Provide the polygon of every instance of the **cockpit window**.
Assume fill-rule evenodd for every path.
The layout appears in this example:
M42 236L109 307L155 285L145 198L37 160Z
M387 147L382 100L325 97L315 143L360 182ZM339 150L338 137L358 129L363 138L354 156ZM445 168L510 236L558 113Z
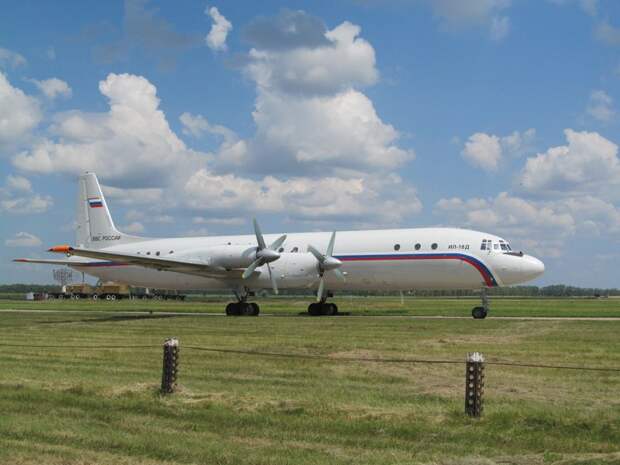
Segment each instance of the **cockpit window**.
M494 250L499 250L499 244L495 243L494 246Z
M487 250L487 239L483 239L482 242L481 246L481 250ZM489 245L489 250L490 248L490 243ZM490 242L489 240L488 242Z

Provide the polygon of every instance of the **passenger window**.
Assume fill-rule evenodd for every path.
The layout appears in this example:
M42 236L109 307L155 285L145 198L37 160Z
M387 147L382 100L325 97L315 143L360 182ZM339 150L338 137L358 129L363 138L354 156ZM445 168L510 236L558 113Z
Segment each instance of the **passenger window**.
M395 251L399 251L400 249L400 244L396 244L395 243L394 248Z
M293 253L297 253L299 249L297 248L299 247L292 247L294 248L290 251Z
M282 253L284 250L283 246L282 248L281 246L278 250L279 253Z
M146 254L146 255L150 255L151 253L149 250Z
M420 250L421 246L421 244L420 243L416 243L414 248L416 249L414 250Z
M437 243L433 243L431 246L432 249L435 250L436 250L438 246Z
M160 256L160 252L158 250L156 253L156 256Z
M173 254L175 252L172 250L170 250L169 254Z

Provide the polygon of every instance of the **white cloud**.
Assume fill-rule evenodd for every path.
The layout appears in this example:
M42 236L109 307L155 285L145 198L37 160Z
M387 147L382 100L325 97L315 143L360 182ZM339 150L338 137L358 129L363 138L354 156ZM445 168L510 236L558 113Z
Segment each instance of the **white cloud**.
M500 41L505 38L508 34L510 30L510 19L505 16L501 17L493 17L491 21L490 28L490 38L496 41Z
M120 227L120 230L126 233L134 234L143 233L145 229L142 223L135 221L127 225Z
M40 109L39 102L34 98L25 94L22 90L12 86L4 73L0 72L0 146L17 143L25 138L33 128L37 126L42 117Z
M344 22L335 28L324 33L324 37L329 45L314 47L299 47L288 50L271 50L255 48L250 51L250 62L246 67L246 72L261 91L308 95L327 95L345 91L355 86L364 86L374 84L378 79L378 72L375 66L375 49L365 40L359 37L361 30L359 26Z
M49 78L51 79L41 80L31 79L30 82L34 83L39 89L48 99L52 100L59 96L67 98L72 96L72 91L69 85L64 81L57 78Z
M32 192L32 185L30 181L26 178L21 176L15 175L8 175L6 181L6 187L9 191L13 191Z
M600 41L612 46L620 45L620 29L615 27L611 25L606 21L601 21L597 26L595 30L595 37Z
M191 166L196 164L200 155L188 149L170 128L164 114L160 109L155 87L143 77L126 74L109 74L107 78L99 83L100 92L109 99L110 110L105 113L90 113L75 111L57 114L51 132L57 136L57 140L47 139L40 141L31 148L16 155L13 160L14 165L23 171L43 173L63 172L77 174L87 170L96 172L105 179L120 182L130 182L134 185L165 184L166 180L184 170L192 171Z
M536 136L536 131L533 127L522 132L516 131L506 136L501 137L496 135L484 133L476 133L470 136L461 153L466 160L488 172L492 172L497 171L501 162L505 155L514 156L521 156L525 153L531 151L533 142Z
M218 10L216 7L212 7L205 10L205 13L209 15L213 22L211 29L205 40L209 48L215 51L222 51L227 49L226 40L229 32L233 29L231 22L226 19Z
M553 3L559 5L578 4L583 11L589 15L594 17L597 16L598 10L598 0L547 0Z
M405 216L419 212L422 208L414 189L404 184L401 179L393 175L386 179L356 178L344 179L335 177L313 178L298 177L282 180L269 176L257 181L237 177L231 174L225 175L217 175L201 169L189 179L184 188L188 205L198 210L214 211L257 212L285 212L290 216L300 218L313 218L321 220L349 220L360 221L369 216L390 223L400 222Z
M42 245L42 241L36 236L32 234L25 232L17 232L13 238L5 240L5 245L9 247L37 247Z
M8 175L4 186L0 188L0 212L4 212L12 214L34 214L46 212L53 204L53 199L49 196L43 196L32 192L32 185L29 180L21 176L13 175Z
M601 122L607 123L613 120L616 114L616 112L613 106L613 100L607 93L602 90L595 90L591 92L586 112L592 117Z
M471 135L466 143L464 148L461 153L466 160L486 171L491 172L496 171L502 156L502 151L499 137L483 133L476 133Z
M0 47L0 67L7 67L14 68L25 65L27 62L25 58L21 55L19 53L13 52L7 49Z
M301 98L269 92L262 92L258 98L253 116L257 127L257 132L252 145L253 150L259 152L257 161L267 168L296 172L319 171L324 167L360 170L392 169L415 157L413 150L406 150L395 145L400 135L395 128L382 122L375 110L371 100L359 91L351 90L329 97Z
M599 194L605 198L620 198L620 160L618 156L618 146L596 132L577 132L566 128L567 145L550 148L546 151L528 159L520 177L520 183L525 190L531 193L548 194L579 194L590 193Z
M510 6L510 0L470 0L466 1L460 0L426 0L432 8L435 15L443 19L449 23L456 24L462 23L469 24L473 24L487 21L498 12L507 8Z

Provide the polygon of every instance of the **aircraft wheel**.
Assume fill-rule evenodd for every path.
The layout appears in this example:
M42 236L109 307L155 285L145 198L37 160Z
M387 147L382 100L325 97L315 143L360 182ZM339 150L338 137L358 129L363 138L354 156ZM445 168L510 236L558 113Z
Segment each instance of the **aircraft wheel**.
M111 300L111 296L110 294L106 294L105 297L106 300L109 301Z
M308 311L309 315L314 316L318 316L322 314L320 305L317 303L313 303L308 306Z
M337 311L337 308L335 304L327 303L323 303L321 306L321 313L322 315L331 316L335 315Z
M117 298L118 297L114 294L113 293L110 297L110 300L115 301Z
M252 311L251 315L254 316L258 316L260 312L260 309L258 304L256 303L250 303L251 308L252 306Z
M486 318L487 314L487 310L483 307L474 307L472 310L472 315L474 319L482 319Z
M97 301L99 296L97 294L93 294L92 296L92 300L96 301L96 299Z
M237 303L229 303L226 307L226 315L229 316L235 316L239 315L239 307Z

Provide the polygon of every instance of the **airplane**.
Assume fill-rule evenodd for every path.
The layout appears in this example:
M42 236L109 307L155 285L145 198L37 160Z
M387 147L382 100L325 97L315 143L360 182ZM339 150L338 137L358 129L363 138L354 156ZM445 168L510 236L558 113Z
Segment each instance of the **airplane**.
M277 294L279 289L316 289L316 302L309 304L308 313L313 316L338 314L337 304L326 301L336 292L368 290L373 291L395 291L425 289L444 289L481 290L482 305L472 308L472 316L477 319L484 319L490 310L486 289L523 283L536 278L544 272L544 263L531 255L513 251L508 241L489 233L457 228L421 228L275 234L263 234L255 218L253 235L218 236L153 239L124 234L115 227L96 175L91 171L79 176L76 237L76 246L63 245L52 247L48 251L67 255L62 259L15 258L16 262L64 265L106 281L114 281L141 287L178 290L232 290L237 300L226 305L226 315L245 316L259 315L258 303L247 301L259 290L270 288Z

